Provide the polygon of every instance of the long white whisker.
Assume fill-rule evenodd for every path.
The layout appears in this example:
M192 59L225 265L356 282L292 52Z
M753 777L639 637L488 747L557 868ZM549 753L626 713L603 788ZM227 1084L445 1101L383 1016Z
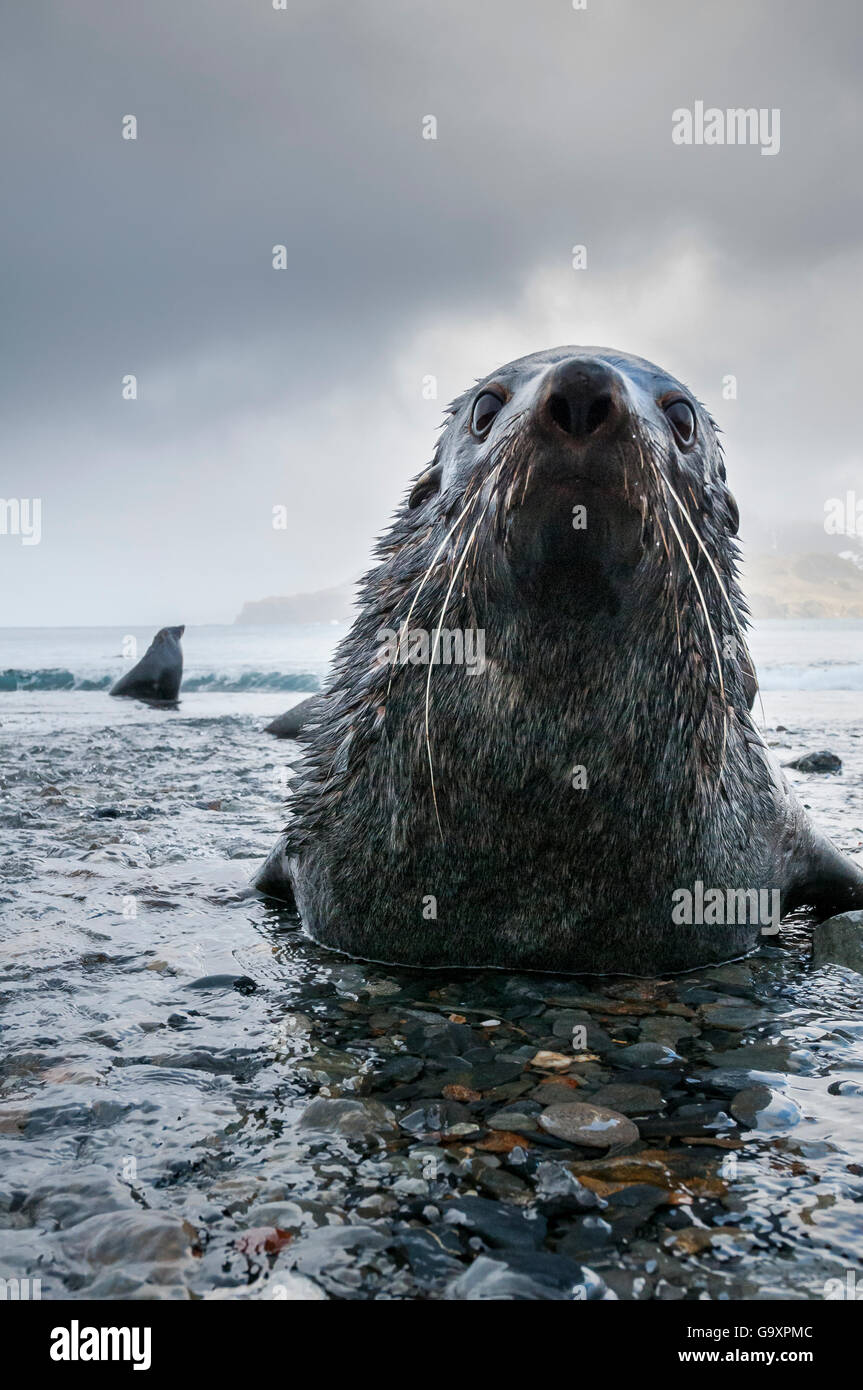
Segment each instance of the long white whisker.
M749 654L744 632L736 613L727 590L716 565L696 527L686 506L681 500L661 468L657 468L661 480L671 494L695 538L717 581L720 591L751 666L751 658ZM762 712L762 719L766 724L766 719L759 689L759 700Z
M436 564L438 559L458 526L471 508L474 500L472 496L443 539L431 560L418 586L404 623L404 628L409 629L412 615L422 591ZM385 699L389 697L393 677L392 666L391 669Z
M723 741L720 762L720 779L724 766L728 726L728 714L722 665L713 627L703 592L687 549L680 532L669 511L666 517L678 541L682 555L688 567L699 597L714 654L716 664L723 710Z
M433 802L438 829L442 844L444 839L437 801L429 723L431 683L435 654L442 629L447 607L458 575L469 552L470 546L485 516L494 492L489 489L489 494L481 512L465 545L458 563L454 568L441 610L437 627L432 640L429 656L429 668L426 686L425 705L425 737L430 773ZM500 467L500 462L494 471L497 472ZM494 473L489 477L489 481L493 479Z

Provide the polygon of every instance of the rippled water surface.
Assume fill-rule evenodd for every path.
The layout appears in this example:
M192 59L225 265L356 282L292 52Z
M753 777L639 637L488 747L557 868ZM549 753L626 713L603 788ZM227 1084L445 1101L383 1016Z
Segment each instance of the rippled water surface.
M359 964L309 944L289 916L240 891L280 825L284 770L296 745L274 742L260 730L292 698L281 695L187 694L176 711L158 711L91 691L0 694L3 848L0 1115L0 1278L40 1278L43 1297L633 1298L824 1297L825 1281L863 1275L863 979L842 967L809 968L809 928L798 925L748 960L662 981L408 971ZM853 695L821 694L804 717L800 697L776 691L767 711L782 762L808 748L833 748L845 761L840 777L792 775L836 841L853 852L863 841L863 764ZM593 1099L633 1121L602 1146L544 1132L536 1116L561 1102Z

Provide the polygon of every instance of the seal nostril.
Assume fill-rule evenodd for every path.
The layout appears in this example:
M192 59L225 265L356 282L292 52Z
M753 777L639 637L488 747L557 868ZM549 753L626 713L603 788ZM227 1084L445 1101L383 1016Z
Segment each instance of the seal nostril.
M563 394L555 391L548 400L548 410L551 418L557 426L575 438L584 438L595 432L604 425L613 412L613 399L610 393L604 393L589 399L577 399L572 401Z
M549 409L551 417L558 426L568 433L574 433L572 418L568 402L564 396L554 393L549 400Z
M585 422L585 433L589 434L601 427L610 416L612 409L612 397L608 394L603 394L594 399L587 410Z

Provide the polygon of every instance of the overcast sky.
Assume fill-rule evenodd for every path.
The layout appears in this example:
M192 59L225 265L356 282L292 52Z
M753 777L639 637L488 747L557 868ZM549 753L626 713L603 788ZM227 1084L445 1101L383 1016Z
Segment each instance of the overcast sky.
M3 162L0 497L42 499L41 544L0 534L0 624L161 624L231 621L244 600L327 586L359 573L406 484L430 456L446 401L504 360L559 343L602 343L656 360L694 388L721 423L744 535L760 521L822 520L825 498L862 485L860 434L861 128L859 7L852 0L816 5L809 0L588 0L585 12L565 0L288 0L285 12L262 0L30 0L3 10L0 71ZM701 100L708 106L781 109L781 150L771 158L754 146L675 146L671 112ZM272 508L289 505L288 529L272 529ZM139 399L122 400L122 378L137 376ZM587 270L572 269L571 248L588 246ZM738 400L722 399L724 375L738 377ZM288 269L272 269L273 245L287 246ZM137 117L138 140L122 139L123 116ZM424 376L438 378L438 400L423 399ZM422 139L425 116L437 118L437 140Z

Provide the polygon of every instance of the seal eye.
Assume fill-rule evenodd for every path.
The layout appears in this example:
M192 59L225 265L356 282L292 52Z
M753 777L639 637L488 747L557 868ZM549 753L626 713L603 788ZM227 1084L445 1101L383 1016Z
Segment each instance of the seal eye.
M471 426L474 433L478 436L484 435L489 429L494 419L501 409L504 402L499 396L491 392L483 392L476 400L473 407Z
M671 424L675 435L680 445L684 447L689 447L694 443L696 435L696 420L694 412L688 402L681 398L676 398L664 406L666 416Z

